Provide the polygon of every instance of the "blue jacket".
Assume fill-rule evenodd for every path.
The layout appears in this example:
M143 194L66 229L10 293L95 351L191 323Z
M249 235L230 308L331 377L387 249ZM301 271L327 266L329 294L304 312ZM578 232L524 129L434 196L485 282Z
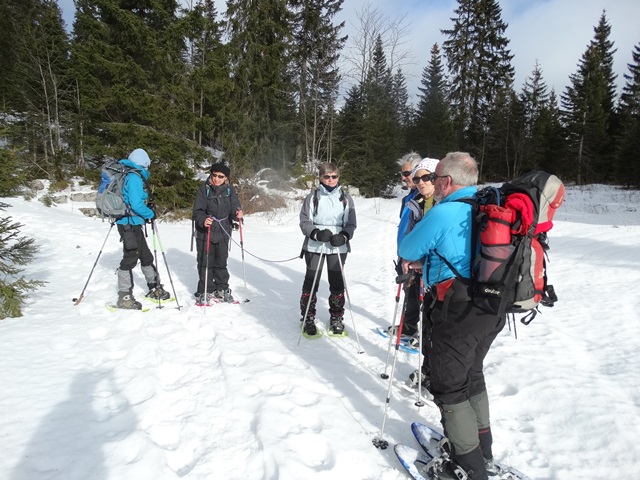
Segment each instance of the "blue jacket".
M474 186L469 186L461 189L449 195L428 211L425 216L404 239L400 246L399 253L402 258L411 261L423 260L423 276L425 285L430 286L455 277L455 275L434 251L436 251L450 262L463 278L470 278L472 222L472 206L467 203L454 201L463 198L474 198L478 189Z
M399 247L406 234L408 231L408 227L411 215L411 211L407 207L407 203L415 197L418 192L418 189L412 189L402 200L402 205L400 215L400 221L398 226L397 239L397 248L399 251Z
M154 212L148 207L146 203L148 195L144 188L144 182L140 176L132 172L127 174L123 188L123 197L126 204L130 206L132 212L131 216L121 218L115 223L123 225L143 225L147 219L153 218ZM136 169L146 181L149 177L149 171L127 159L118 161L122 164Z

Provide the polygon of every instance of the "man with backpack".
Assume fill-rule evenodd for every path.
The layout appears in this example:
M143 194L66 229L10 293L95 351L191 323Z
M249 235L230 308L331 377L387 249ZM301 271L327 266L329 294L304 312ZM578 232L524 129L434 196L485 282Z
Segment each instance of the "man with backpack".
M117 273L118 283L118 298L116 306L123 309L141 309L142 305L133 297L133 276L132 271L139 259L141 265L141 269L149 289L146 297L156 300L166 300L170 298L170 294L163 289L160 283L159 276L154 264L154 257L147 244L142 227L145 223L155 221L155 212L146 204L149 196L145 190L145 186L149 177L148 168L150 164L150 158L145 150L137 148L127 158L118 162L131 169L126 175L122 190L122 194L127 210L127 214L116 221L118 230L123 247L123 256Z
M435 188L434 196L438 202L403 240L399 250L405 268L422 269L425 286L429 288L432 299L430 318L429 358L431 370L431 392L441 412L441 421L451 447L451 455L455 462L467 472L473 472L473 480L487 480L489 471L493 470L492 440L490 427L488 398L483 372L483 361L492 343L505 324L505 317L487 312L474 305L467 285L452 272L451 265L464 280L471 278L472 246L472 204L458 200L476 198L478 175L477 162L467 153L453 152L440 161L430 178ZM459 468L451 463L450 469Z
M227 267L230 235L233 224L237 224L242 221L243 215L240 203L235 190L229 182L230 168L223 163L215 163L210 168L210 175L204 183L199 187L194 204L192 217L196 232L197 264L199 279L195 296L197 305L205 305L213 301L231 303L235 302L228 284L230 276Z

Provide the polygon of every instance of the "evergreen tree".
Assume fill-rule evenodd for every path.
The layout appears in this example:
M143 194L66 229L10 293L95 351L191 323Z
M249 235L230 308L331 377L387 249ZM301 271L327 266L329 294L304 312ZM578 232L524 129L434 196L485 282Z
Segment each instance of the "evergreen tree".
M337 65L339 54L346 40L346 36L339 36L345 22L336 25L332 24L334 17L341 9L344 0L289 0L294 12L294 30L295 48L293 73L297 87L299 125L300 129L301 161L311 164L332 159L334 110L337 98L340 76Z
M458 0L453 28L441 32L449 38L443 42L443 50L446 56L450 73L449 101L453 110L454 126L459 146L473 154L482 166L487 133L488 118L498 98L506 99L509 94L501 91L510 88L514 74L511 62L512 56L507 48L509 41L505 35L507 25L501 18L501 9L496 0Z
M226 14L228 25L231 74L233 89L229 100L234 109L227 112L224 128L224 143L225 155L238 170L268 166L275 167L286 166L288 160L294 157L296 129L292 79L289 74L292 49L292 33L291 14L287 8L285 0L277 0L266 2L257 2L249 0L228 0Z
M350 164L356 159L364 159L366 156L366 152L364 130L364 111L363 88L361 84L350 88L345 97L344 103L343 107L337 116L335 138L336 138L335 157L337 163L343 167L341 175L341 182L345 184L356 184L355 170L351 174Z
M610 29L604 11L598 24L594 29L595 34L578 64L578 71L570 76L570 83L561 97L564 121L569 137L569 153L574 165L575 178L578 184L596 181L610 181L614 171L609 167L614 156L613 149L611 126L615 96L615 76L613 72L613 42L609 41Z
M401 132L396 100L393 96L393 77L387 65L381 37L377 38L372 64L362 89L362 116L361 121L363 138L361 155L349 158L344 170L351 182L360 189L362 193L368 196L376 196L381 195L392 181L397 167L395 160L399 155L401 148L400 140Z
M177 0L161 0L138 2L118 0L77 0L72 49L73 74L77 80L77 124L83 128L77 131L74 140L74 147L78 155L98 159L106 157L123 158L134 148L141 147L149 151L152 159L153 182L157 187L155 194L158 204L173 208L190 206L195 186L187 159L203 154L196 144L187 139L193 131L193 123L185 108L186 98L183 81L185 44L183 24L177 18Z
M44 283L40 281L27 280L19 274L23 271L20 267L30 263L38 249L33 240L19 235L20 229L23 225L13 221L11 216L0 217L0 320L9 317L21 317L21 307L26 297L28 291L33 290ZM0 202L0 211L5 211L10 205Z
M456 149L456 145L451 116L451 112L448 100L448 87L442 63L442 59L439 47L436 42L431 49L429 62L422 72L421 84L418 88L419 92L419 99L416 111L414 125L411 131L409 147L413 150L420 152L424 157L443 158L447 153Z
M640 150L640 44L637 44L632 53L632 63L628 64L628 73L623 75L626 81L620 98L620 102L618 107L621 129L619 137L619 147L617 151L616 174L617 181L624 185L640 189L640 162L637 155Z

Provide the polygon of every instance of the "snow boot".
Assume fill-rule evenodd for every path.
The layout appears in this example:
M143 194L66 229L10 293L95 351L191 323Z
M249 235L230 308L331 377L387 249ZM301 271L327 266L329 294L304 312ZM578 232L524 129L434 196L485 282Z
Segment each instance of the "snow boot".
M127 292L119 292L119 297L116 306L121 309L125 309L140 310L142 309L142 304L136 301L133 295Z
M308 292L303 291L300 298L300 307L301 317L304 317L305 313L307 313L308 317L316 317L316 303L317 299L315 293L313 296ZM307 304L309 304L308 313L307 312Z
M231 293L231 289L227 288L228 289L220 290L216 290L213 294L214 298L221 302L228 303L233 303L236 301L235 300Z
M465 470L469 478L475 480L488 480L488 473L485 465L485 461L480 448L479 446L466 454L459 455L455 454L455 462Z
M198 292L194 295L196 305L202 306L203 305L209 305L214 302L213 295L211 294L206 294Z
M332 316L330 319L330 329L333 334L340 335L344 332L343 317L341 316Z
M170 293L163 289L163 284L155 284L151 283L153 284L148 284L149 290L145 297L155 300L167 300L171 297Z
M337 294L331 293L328 299L329 305L329 309L330 317L343 317L344 315L345 298L344 293Z
M430 379L429 375L424 373L424 371L419 375L420 372L417 369L409 375L409 379L407 381L407 385L412 387L417 388L418 384L418 377L420 376L421 385L423 389L429 389L430 385Z
M309 336L313 336L317 335L317 329L315 321L315 317L311 316L308 316L304 323L303 328L303 332Z

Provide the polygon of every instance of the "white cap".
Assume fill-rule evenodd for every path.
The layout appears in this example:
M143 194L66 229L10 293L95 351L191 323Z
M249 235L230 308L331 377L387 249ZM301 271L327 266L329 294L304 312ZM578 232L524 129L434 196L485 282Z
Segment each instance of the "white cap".
M412 175L414 175L420 170L426 170L430 172L430 173L434 173L438 163L440 160L426 157L419 162L417 166L413 170Z

